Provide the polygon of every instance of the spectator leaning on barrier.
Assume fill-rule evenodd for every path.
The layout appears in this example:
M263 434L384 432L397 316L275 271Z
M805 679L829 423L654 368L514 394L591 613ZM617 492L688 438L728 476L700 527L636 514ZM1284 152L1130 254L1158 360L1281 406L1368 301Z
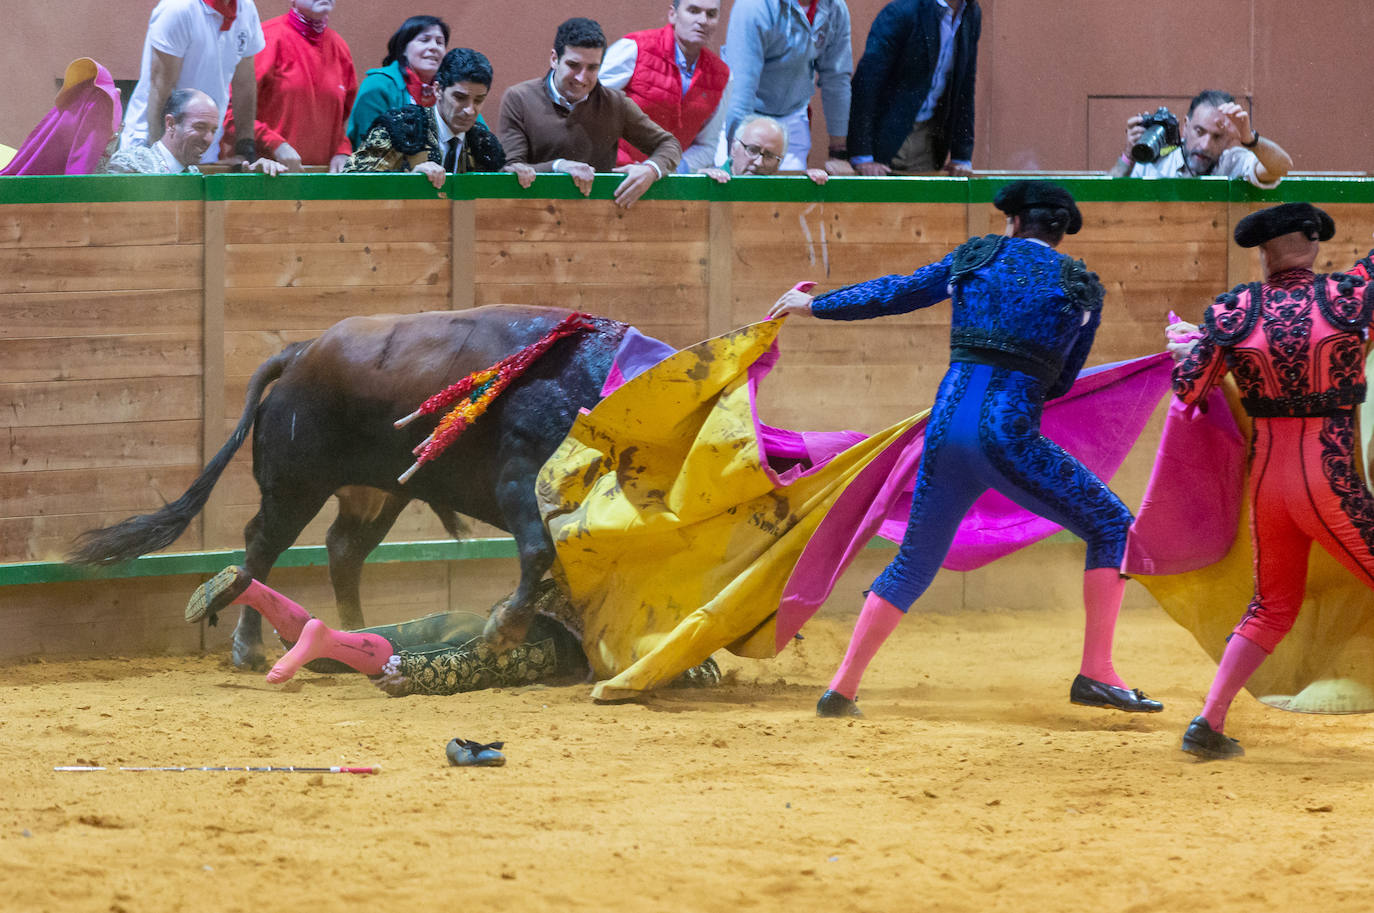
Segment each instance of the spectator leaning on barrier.
M850 111L851 75L853 70L849 11L844 0L735 0L730 15L722 56L732 72L732 90L726 117L724 149L719 147L716 160L722 163L728 154L728 145L741 123L759 113L777 119L787 132L788 155L781 168L796 172L806 168L811 142L808 107L818 83L821 89L822 107L829 136L830 158L844 158Z
M976 0L894 0L880 11L869 32L865 49L854 73L848 137L849 161L858 174L872 176L898 172L927 172L942 169L951 175L970 176L975 124L974 93L982 11Z
M343 168L345 172L413 172L425 174L436 188L442 188L449 173L502 171L506 155L495 135L477 120L487 97L494 74L486 56L472 49L460 48L448 51L438 69L435 82L437 103L432 109L408 104L382 114Z
M677 172L691 173L713 164L723 125L728 98L730 73L721 58L708 48L719 24L720 0L673 0L665 27L628 34L608 47L600 74L601 85L624 91L651 119L674 135L684 151ZM643 161L644 154L621 139L617 162L621 165Z
M1251 126L1248 112L1237 103L1231 94L1217 90L1205 90L1192 99L1187 116L1178 132L1182 143L1159 157L1156 161L1143 164L1132 159L1131 152L1148 129L1141 115L1134 116L1127 121L1126 150L1108 173L1115 177L1189 177L1213 175L1244 179L1258 187L1268 189L1275 188L1292 167L1291 157L1275 142L1262 136Z
M215 133L220 123L219 109L206 93L196 89L175 89L164 102L159 139L150 145L135 145L120 149L110 159L107 169L109 173L136 174L200 174L196 164L213 145ZM280 174L286 167L270 159L258 158L250 164L243 164L244 170L258 171L271 175Z
M388 41L388 50L381 67L368 70L359 88L347 125L347 135L355 150L359 147L376 119L387 111L412 103L425 107L434 106L436 99L433 89L435 75L446 52L450 31L448 24L435 16L421 15L409 17Z
M334 0L293 0L286 14L263 22L265 49L254 57L257 90L257 120L254 131L258 154L270 156L295 171L305 165L330 167L331 172L339 172L352 149L344 129L359 86L350 49L338 32L328 27L328 18L335 5ZM232 105L224 126L226 136L236 133ZM222 154L230 154L232 144L222 143Z
M599 85L599 73L606 45L601 27L593 20L577 17L563 22L557 30L547 75L520 83L505 91L501 106L499 136L507 156L507 170L515 173L522 187L529 187L538 172L562 172L571 176L580 193L590 194L596 172L614 171L627 175L614 192L615 204L629 208L659 178L674 171L682 155L677 139L656 124L622 92ZM646 162L615 166L618 144L622 138L647 155Z
M236 155L247 161L256 158L252 129L256 119L256 82L252 58L266 45L254 0L161 0L151 13L143 48L140 77L127 105L120 149L151 145L160 138L163 128L161 113L173 89L195 88L209 96L217 111L216 129L202 161L214 161L218 156L223 119L232 83L237 132L231 144Z
M760 115L748 119L737 129L730 147L730 156L722 166L703 169L703 173L720 183L727 183L733 175L771 175L778 174L787 149L787 136L781 124L773 118ZM829 176L824 169L808 168L804 173L818 185L826 184Z

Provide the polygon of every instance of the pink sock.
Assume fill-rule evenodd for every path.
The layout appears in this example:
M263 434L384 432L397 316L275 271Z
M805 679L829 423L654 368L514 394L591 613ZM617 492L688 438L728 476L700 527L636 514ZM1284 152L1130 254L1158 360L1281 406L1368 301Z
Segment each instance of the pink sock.
M1080 673L1086 677L1116 687L1126 687L1124 682L1113 668L1112 653L1115 628L1124 592L1125 580L1116 568L1095 568L1085 572L1084 581L1085 628Z
M906 614L883 598L870 591L863 606L845 656L829 688L851 700L855 699L861 677L877 651Z
M289 680L306 663L319 658L329 658L342 662L367 675L377 675L395 651L385 638L371 633L334 631L318 619L310 619L303 627L295 644L267 674L267 682L279 683Z
M1201 714L1215 732L1222 732L1227 712L1236 695L1268 655L1263 648L1239 634L1233 634L1228 641L1216 675L1206 698Z
M281 637L288 641L294 641L298 639L304 626L312 617L304 608L266 585L256 580L252 580L246 589L231 602L235 604L247 605L260 613L274 627Z

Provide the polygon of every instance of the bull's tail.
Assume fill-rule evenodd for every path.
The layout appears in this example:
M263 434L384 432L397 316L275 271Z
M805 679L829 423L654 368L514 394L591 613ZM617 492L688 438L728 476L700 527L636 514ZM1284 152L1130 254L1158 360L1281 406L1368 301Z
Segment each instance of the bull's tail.
M281 376L286 367L309 343L293 343L258 367L249 382L244 409L233 433L187 490L177 499L152 513L131 517L110 527L86 531L77 537L66 559L67 563L78 565L108 565L128 560L169 546L177 539L204 506L219 478L245 439L254 422L258 404L266 387Z

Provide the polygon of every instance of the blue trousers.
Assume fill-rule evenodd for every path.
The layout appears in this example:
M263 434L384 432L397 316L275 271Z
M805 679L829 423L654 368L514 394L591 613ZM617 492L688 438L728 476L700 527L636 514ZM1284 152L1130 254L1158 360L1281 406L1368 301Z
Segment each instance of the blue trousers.
M925 592L949 551L959 524L972 505L987 489L994 489L1022 507L1068 529L1087 542L1086 569L1121 566L1132 515L1118 497L1083 464L1039 432L1044 393L1034 377L1010 369L958 362L952 364L941 384L926 433L924 449L915 484L910 519L898 554L873 583L872 591L905 612Z

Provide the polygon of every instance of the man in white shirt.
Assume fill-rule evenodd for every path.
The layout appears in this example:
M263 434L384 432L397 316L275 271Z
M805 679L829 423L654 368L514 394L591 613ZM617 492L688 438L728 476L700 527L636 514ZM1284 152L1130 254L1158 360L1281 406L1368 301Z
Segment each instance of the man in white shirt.
M1131 158L1130 150L1146 131L1140 115L1127 120L1126 150L1108 173L1114 177L1190 177L1214 175L1243 179L1260 188L1269 189L1275 188L1292 167L1291 157L1275 142L1262 136L1252 128L1248 112L1228 93L1217 90L1205 90L1192 99L1187 116L1180 128L1181 144L1150 163L1138 163Z
M256 81L252 57L266 46L254 0L161 0L153 10L145 38L139 80L128 102L120 149L155 143L161 136L164 122L158 117L173 89L196 88L210 97L220 115L213 141L203 154L202 163L217 160L224 112L228 109L231 86L236 128L235 153L246 160L256 157L253 132L256 115Z

